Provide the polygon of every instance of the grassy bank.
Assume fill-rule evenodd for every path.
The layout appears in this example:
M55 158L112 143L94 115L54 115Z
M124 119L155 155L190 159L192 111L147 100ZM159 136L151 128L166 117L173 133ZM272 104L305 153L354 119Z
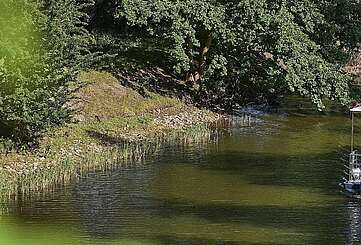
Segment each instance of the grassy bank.
M0 147L0 183L1 187L0 196L19 194L32 190L41 190L49 187L57 183L65 183L87 171L94 169L101 169L119 165L127 161L141 161L146 155L155 153L164 141L191 141L207 139L210 135L206 124L218 121L219 115L187 105L176 99L146 92L143 96L131 89L123 87L111 74L92 71L81 74L81 79L87 84L77 94L78 98L73 105L76 112L74 116L75 122L62 127L50 130L41 140L39 146L35 150L20 152L5 150L6 146Z

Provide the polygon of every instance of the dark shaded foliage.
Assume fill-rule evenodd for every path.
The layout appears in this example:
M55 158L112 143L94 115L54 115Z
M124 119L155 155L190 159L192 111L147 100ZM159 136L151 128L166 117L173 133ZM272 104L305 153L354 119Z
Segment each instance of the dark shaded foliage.
M96 13L108 22L97 21L97 15L93 16L94 30L107 32L124 38L143 50L151 49L161 51L167 63L162 67L190 84L195 84L200 87L199 97L204 98L205 103L223 103L227 106L253 100L270 101L288 94L293 93L310 98L321 110L324 106L323 100L328 99L335 100L345 105L350 99L349 90L350 77L341 72L341 67L348 59L348 51L341 47L351 46L345 42L358 43L355 37L360 29L356 21L351 29L342 20L352 17L356 20L360 14L350 10L349 4L342 5L331 0L322 3L310 0L294 1L247 0L239 1L192 0L180 1L162 0L164 1L124 0L122 1L97 1ZM334 19L341 10L343 15L342 19ZM156 49L153 45L147 46L148 43L157 43ZM342 30L350 30L347 35ZM157 62L149 65L158 66ZM360 6L355 1L353 5ZM325 33L333 37L326 37ZM328 12L333 10L333 15Z

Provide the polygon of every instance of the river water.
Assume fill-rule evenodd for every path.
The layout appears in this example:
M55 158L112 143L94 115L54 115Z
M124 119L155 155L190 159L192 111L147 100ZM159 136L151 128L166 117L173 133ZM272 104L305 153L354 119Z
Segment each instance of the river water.
M199 244L361 244L361 203L345 197L339 192L338 183L343 171L343 159L347 159L350 122L347 115L334 113L320 114L288 109L276 113L260 114L254 117L250 127L236 127L216 142L176 146L167 145L155 156L143 163L106 172L95 172L87 174L74 183L44 194L25 198L12 203L7 211L0 216L0 244L52 245L59 244L104 244L145 245L168 244L182 245Z

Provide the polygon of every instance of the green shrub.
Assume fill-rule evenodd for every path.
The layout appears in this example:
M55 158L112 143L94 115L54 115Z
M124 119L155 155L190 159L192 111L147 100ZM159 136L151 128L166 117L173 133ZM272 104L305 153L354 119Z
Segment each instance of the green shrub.
M82 68L82 60L86 60L86 56L89 54L86 50L90 37L82 21L86 16L82 11L83 5L79 6L72 0L49 1L31 0L5 0L0 3L0 49L0 137L11 139L17 143L23 143L34 142L47 127L60 125L70 120L70 111L69 102L72 97L73 92L80 85L76 80L78 70Z

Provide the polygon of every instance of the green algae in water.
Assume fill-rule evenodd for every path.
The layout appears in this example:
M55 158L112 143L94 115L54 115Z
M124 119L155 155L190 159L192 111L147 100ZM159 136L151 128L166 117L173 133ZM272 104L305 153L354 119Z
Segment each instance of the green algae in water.
M279 124L277 133L257 128L244 129L220 140L218 145L196 144L183 148L168 146L162 154L141 167L133 169L115 170L108 173L94 173L74 184L71 189L52 198L35 201L39 206L23 203L11 216L20 216L21 220L0 225L0 234L8 244L17 243L21 240L15 234L22 234L30 240L29 244L57 244L59 237L64 237L63 244L185 244L347 244L359 238L358 233L359 204L344 198L337 193L337 181L340 175L337 168L342 167L342 163L338 162L337 144L333 144L333 139L347 137L348 131L343 117L325 118L316 116L312 119L303 121L293 116L270 120L271 130L276 120ZM290 145L286 146L278 139L286 139ZM48 235L50 243L44 243L44 234ZM22 208L29 209L29 214L23 214ZM311 134L314 138L309 138L310 146L305 142ZM15 232L9 232L14 226ZM64 207L56 206L64 203ZM54 210L60 213L54 215Z
M149 240L125 239L117 239L101 240L90 238L87 234L83 234L70 226L65 224L61 226L48 224L38 225L28 225L21 223L21 220L17 221L9 219L0 219L0 245L10 244L13 245L20 245L25 243L29 245L42 245L85 244L128 245L151 245L164 244L152 240L155 236L164 237L170 237L182 239L217 241L217 240L246 242L247 243L268 244L272 243L279 244L299 244L304 242L309 235L290 229L269 228L265 227L234 223L212 223L204 219L193 216L180 216L175 218L163 218L159 217L145 218L142 223L137 224L136 219L134 228L129 230L126 229L121 232L131 234L141 234L146 237L150 233Z
M154 182L153 191L157 197L166 199L194 203L192 204L215 205L242 206L262 206L260 207L273 206L287 208L297 208L319 206L327 205L331 201L335 201L337 198L320 193L315 190L308 188L268 185L259 185L248 182L246 177L233 174L220 173L216 171L195 169L197 168L181 166L183 167L174 167L162 170L158 179Z
M175 218L163 219L160 224L154 224L150 230L156 234L167 236L176 237L180 239L219 241L230 241L246 243L266 244L274 243L275 244L298 244L303 242L310 235L287 228L283 229L266 227L244 224L240 224L236 222L219 223L211 222L201 218L193 216L180 216Z
M267 123L265 125L255 126L242 135L242 139L235 136L233 141L225 142L218 147L218 151L233 152L241 152L253 154L269 154L283 156L303 156L329 153L339 149L341 147L348 147L350 140L350 133L351 127L347 115L320 116L320 115L305 115L301 116L295 116L282 118L273 116L263 117ZM361 119L357 124L361 125Z
M160 217L144 217L144 219L134 221L137 225L132 227L132 229L125 229L123 232L151 238L154 237L170 237L174 240L176 239L194 241L207 241L206 244L212 244L218 241L239 242L249 244L302 244L312 235L303 232L288 228L275 228L258 225L235 222L212 222L206 219L193 215L182 215L170 218Z
M21 245L25 244L30 245L62 245L66 244L87 245L91 244L94 245L134 245L158 245L159 243L148 241L132 239L116 239L104 240L91 238L88 234L82 233L80 229L69 224L53 224L49 222L45 222L40 225L36 223L31 224L27 224L22 221L11 218L0 218L0 245Z

